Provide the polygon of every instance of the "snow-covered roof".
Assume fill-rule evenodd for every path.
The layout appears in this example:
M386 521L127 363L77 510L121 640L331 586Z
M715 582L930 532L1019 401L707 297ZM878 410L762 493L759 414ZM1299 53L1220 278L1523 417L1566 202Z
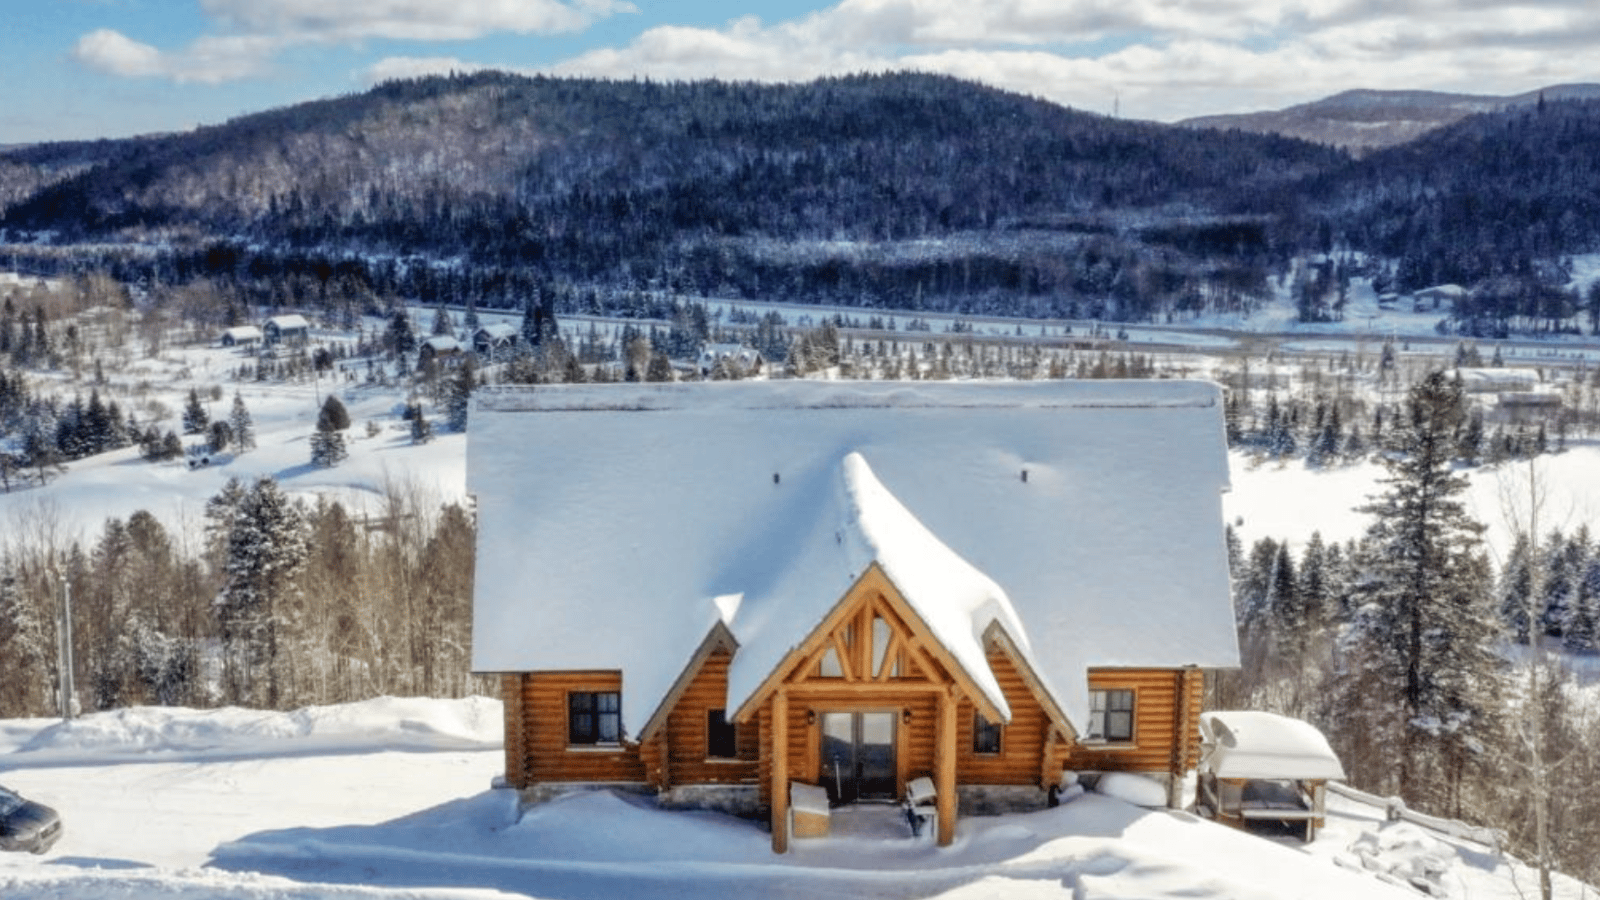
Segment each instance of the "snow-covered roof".
M507 340L515 337L520 332L517 325L507 322L492 322L480 326L474 334L474 338L482 337L492 340Z
M1470 393L1480 393L1509 391L1530 390L1541 383L1542 379L1538 370L1525 368L1475 367L1457 367L1456 372L1462 380L1464 390Z
M236 326L228 328L223 331L223 336L237 342L259 340L263 337L262 332L259 327L246 325L247 326Z
M423 346L427 347L436 353L456 352L461 350L462 346L459 340L452 336L446 335L434 335L423 341Z
M1212 711L1201 714L1201 727L1204 740L1201 770L1223 778L1268 779L1344 779L1345 774L1340 761L1321 732L1307 722L1272 713L1256 711Z
M1219 390L1212 384L1168 381L1109 382L916 383L789 381L548 387L480 391L468 439L468 486L479 508L473 661L477 671L622 670L624 727L637 734L716 622L725 624L740 644L729 672L729 709L736 708L824 618L868 564L876 561L990 699L1000 696L982 656L982 630L999 621L1069 719L1086 720L1088 666L1235 666L1238 662L1219 498L1228 480Z
M282 331L289 330L300 330L309 328L309 321L302 316L297 314L290 314L271 317L266 320L267 324Z

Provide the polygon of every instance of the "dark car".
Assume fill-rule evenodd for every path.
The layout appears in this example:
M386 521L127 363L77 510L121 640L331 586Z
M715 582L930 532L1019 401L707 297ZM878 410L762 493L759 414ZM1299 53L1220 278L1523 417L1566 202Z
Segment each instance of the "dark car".
M61 837L62 825L60 817L54 809L27 799L0 785L0 851L18 851L25 850L38 854L46 852Z

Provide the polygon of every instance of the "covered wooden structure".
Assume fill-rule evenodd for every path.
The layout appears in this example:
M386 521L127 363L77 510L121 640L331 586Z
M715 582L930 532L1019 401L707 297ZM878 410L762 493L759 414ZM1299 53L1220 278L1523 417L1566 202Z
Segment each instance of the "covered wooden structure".
M1326 784L1331 780L1342 780L1346 773L1323 735L1309 723L1272 713L1255 711L1210 711L1200 717L1203 753L1199 773L1198 807L1218 821L1242 828L1254 822L1289 823L1302 830L1305 842L1314 840L1317 829L1325 824Z

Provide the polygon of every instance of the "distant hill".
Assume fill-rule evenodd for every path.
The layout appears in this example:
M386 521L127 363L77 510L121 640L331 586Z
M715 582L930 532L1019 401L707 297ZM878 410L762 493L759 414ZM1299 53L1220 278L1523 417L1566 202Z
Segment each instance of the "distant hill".
M1424 134L1459 121L1472 115L1538 104L1541 97L1547 101L1600 98L1600 84L1571 84L1554 86L1518 95L1499 96L1417 91L1348 90L1331 97L1279 110L1197 117L1180 121L1180 125L1197 128L1236 129L1250 133L1275 134L1348 149L1357 155L1414 140Z
M564 310L644 317L652 296L696 295L909 310L1134 321L1248 310L1296 271L1308 319L1333 316L1350 264L1306 276L1296 257L1346 250L1369 254L1358 264L1386 290L1499 279L1505 286L1482 327L1498 332L1569 282L1566 259L1600 250L1599 100L1600 85L1556 87L1511 98L1358 90L1299 108L1298 116L1372 134L1362 156L1294 136L1115 119L945 76L904 73L827 78L802 84L570 79L483 73L387 82L369 91L276 109L181 133L0 151L0 253L9 267L44 275L99 269L131 282L175 285L205 277L229 283L243 303L373 307L386 300L474 299L486 308L518 306L535 291ZM1373 135L1409 123L1424 133L1383 150Z

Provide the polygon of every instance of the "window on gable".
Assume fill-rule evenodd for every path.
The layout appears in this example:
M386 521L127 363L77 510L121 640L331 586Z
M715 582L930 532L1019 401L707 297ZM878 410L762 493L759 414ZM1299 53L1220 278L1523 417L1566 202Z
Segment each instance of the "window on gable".
M974 711L973 730L973 752L977 754L997 754L1001 752L1001 723L990 723L980 712Z
M620 742L620 693L615 691L596 692L572 692L568 693L569 717L569 745L615 744Z
M737 730L735 724L727 720L724 709L708 709L707 714L707 758L723 759L737 758Z
M1088 739L1109 742L1130 742L1133 738L1134 691L1130 689L1090 690L1090 718Z

